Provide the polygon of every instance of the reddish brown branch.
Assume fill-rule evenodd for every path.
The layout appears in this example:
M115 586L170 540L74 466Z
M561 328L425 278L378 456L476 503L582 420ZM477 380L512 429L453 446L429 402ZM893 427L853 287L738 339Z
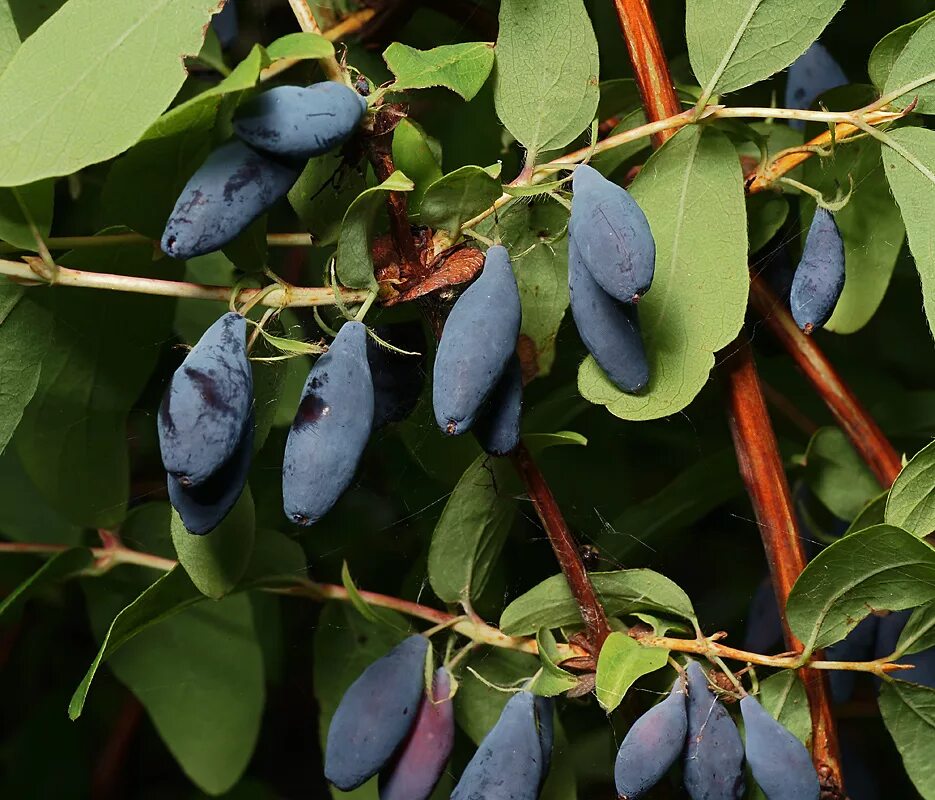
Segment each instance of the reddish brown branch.
M861 457L874 473L883 488L890 488L901 468L901 458L871 415L841 378L815 341L801 332L779 298L773 292L762 278L752 277L750 299L753 306L822 398Z
M521 443L512 456L513 463L523 482L548 537L560 566L581 613L593 654L597 654L610 632L608 620L587 573L572 534L567 525L549 486L525 445Z
M784 609L789 591L805 565L805 557L797 532L788 485L751 350L748 343L738 341L731 346L737 353L724 364L731 429L741 471L758 520L780 609ZM618 16L648 120L653 122L678 113L680 108L656 28L646 0L614 0ZM839 752L827 683L821 675L803 675L812 716L813 736L813 754L828 798L843 797ZM784 632L788 647L801 651L802 646L792 634L783 615ZM667 137L661 134L652 142L658 147Z

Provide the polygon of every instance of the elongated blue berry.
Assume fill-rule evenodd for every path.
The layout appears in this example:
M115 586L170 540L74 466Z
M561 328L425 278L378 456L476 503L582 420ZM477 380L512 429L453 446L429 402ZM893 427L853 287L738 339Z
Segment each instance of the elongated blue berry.
M451 796L451 800L534 800L538 797L545 770L543 755L543 742L539 735L535 698L529 691L516 693L505 705L497 722L484 738L462 775Z
M307 378L296 415L288 435L283 458L283 499L285 515L297 524L307 526L315 522L330 510L350 484L371 432L374 412L374 395L366 346L367 332L362 322L350 321L344 324L327 352L316 361Z
M769 800L818 800L820 788L817 774L808 751L798 739L767 712L754 697L748 695L741 699L740 706L745 726L746 746L746 757L756 782Z
M252 222L288 192L301 173L303 165L274 159L255 151L239 140L232 140L215 150L186 184L168 220L161 242L162 251L173 258L186 259L218 250L235 238Z
M482 274L457 300L448 317L438 346L433 373L433 403L436 420L443 432L452 435L460 434L470 429L478 413L498 382L515 350L521 322L521 311L519 293L507 250L498 245L488 249Z
M254 439L254 416L251 412L238 445L226 463L205 481L197 486L184 487L171 475L167 475L167 485L170 502L177 511L186 529L192 534L203 535L209 533L221 523L236 503L244 489L251 464Z
M381 774L379 785L379 800L427 800L441 776L452 750L455 732L454 709L451 694L450 676L446 668L439 668L434 674L432 694L423 696L415 722L407 738L392 761Z
M415 723L424 693L424 665L429 641L419 634L409 637L387 654L369 666L346 691L330 723L325 750L325 776L334 785L345 792L355 789L383 769L405 739Z
M785 93L785 104L787 108L798 109L810 109L819 96L830 89L847 84L848 80L840 66L823 45L816 41L789 68ZM803 130L806 122L799 120L790 120L790 126Z
M705 674L698 662L691 662L687 668L688 684L688 725L683 764L683 778L684 786L692 800L740 800L745 790L743 768L744 753L743 744L736 726L724 706L709 689Z
M655 263L655 244L651 229L645 215L636 202L625 189L603 177L596 169L586 165L579 165L575 170L572 183L573 195L569 232L576 240L581 257L591 274L604 291L619 301L626 303L636 302L651 287Z
M657 784L683 751L687 728L686 688L680 677L673 686L668 696L636 720L627 733L618 751L615 766L615 783L620 800L638 800Z
M569 235L569 289L572 314L582 342L613 383L622 391L636 394L646 387L649 380L649 368L641 335L637 307L619 303L598 285L580 257L576 237Z
M503 456L513 451L519 445L522 401L522 374L519 359L515 354L510 360L500 380L488 399L484 409L477 418L472 430L483 450L490 455Z
M281 157L305 160L328 152L344 142L356 129L367 108L366 100L346 85L336 82L321 82L308 87L280 86L259 94L238 108L233 124L236 135L255 149Z
M845 257L843 241L833 217L826 209L818 207L809 228L802 256L794 275L790 296L790 304L793 318L799 327L806 333L821 327L830 319L844 286L845 278Z
M173 375L163 397L157 420L157 426L163 464L167 472L183 487L196 486L206 481L229 459L241 440L254 401L252 372L246 351L246 321L240 314L232 312L221 316L204 334Z

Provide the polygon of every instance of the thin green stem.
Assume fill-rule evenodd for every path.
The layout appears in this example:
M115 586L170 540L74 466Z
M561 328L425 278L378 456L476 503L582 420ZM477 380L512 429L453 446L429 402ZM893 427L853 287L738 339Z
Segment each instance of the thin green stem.
M928 180L935 186L935 175L930 169L911 153L885 133L860 120L855 120L854 124L859 128L891 149L902 157L914 167Z

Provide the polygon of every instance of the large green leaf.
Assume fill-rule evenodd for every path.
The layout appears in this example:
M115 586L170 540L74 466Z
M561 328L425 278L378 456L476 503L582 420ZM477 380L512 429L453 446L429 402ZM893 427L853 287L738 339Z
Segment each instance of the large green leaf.
M935 18L935 10L926 15L893 30L878 42L871 53L868 65L868 72L875 86L882 90L899 56L915 32L928 21Z
M845 537L828 547L812 560L796 581L787 601L786 616L793 633L802 641L808 653L841 640L865 617L875 609L903 610L935 600L935 549L906 531L886 524L868 528Z
M669 651L662 648L642 646L634 639L624 633L618 631L610 634L601 649L597 664L595 688L598 701L605 711L610 712L618 706L635 681L644 675L664 667L667 662Z
M4 70L20 45L20 38L8 0L0 0L0 73Z
M34 573L0 601L0 617L18 602L25 599L31 593L47 585L66 579L91 566L93 559L91 552L84 548L71 548L57 553L47 560Z
M619 571L590 573L591 582L608 615L630 614L639 611L659 612L691 621L696 620L690 599L681 588L660 574L645 568ZM509 635L519 636L532 634L543 627L554 628L581 624L580 612L563 574L558 574L547 579L511 602L504 611L500 620L500 628Z
M33 296L24 296L24 291L21 287L10 285L0 285L0 453L5 449L23 416L24 410L32 399L39 385L41 366L52 340L53 318L46 308L34 302Z
M248 596L238 595L188 609L140 631L117 652L109 651L109 668L133 692L146 709L162 740L191 780L212 796L226 792L240 779L251 757L258 737L265 698L263 658ZM93 630L101 638L108 632L108 623L127 598L134 582L120 585L110 581L96 581L86 587Z
M885 521L892 525L900 527L920 537L925 537L935 532L935 441L918 452L898 475L891 489L886 502Z
M0 186L19 186L45 177L70 174L85 166L113 157L137 141L154 119L167 107L187 76L181 56L198 54L202 44L204 27L217 7L217 0L125 0L102 9L99 0L71 0L19 48L0 77L0 105L4 110L5 123L0 134Z
M896 651L901 655L909 655L935 647L935 601L915 609L901 632L897 644ZM910 673L907 679L911 681L912 677Z
M692 68L700 85L709 93L725 93L739 89L766 78L788 66L814 42L843 4L845 0L687 0L686 33Z
M433 589L441 600L452 603L478 596L485 587L505 542L515 516L516 506L513 495L515 487L508 462L482 455L468 467L449 498L434 531L428 557L428 576Z
M597 42L583 0L503 0L500 6L498 41L496 45L495 100L497 114L508 130L534 156L543 151L563 147L575 139L593 119L599 100L598 77L599 63Z
M35 225L38 232L42 237L48 237L52 221L54 194L54 180L43 180L24 186L0 189L0 239L22 249L35 251L37 248L36 239L31 225Z
M437 86L443 86L457 93L466 100L471 100L480 90L488 77L494 61L494 53L492 45L482 42L468 42L436 47L429 50L418 50L394 41L383 53L384 59L396 78L390 90L422 89Z
M639 304L640 322L650 364L650 379L647 391L639 396L622 393L590 356L579 369L578 387L584 397L594 403L605 405L613 414L626 419L651 419L671 415L686 407L706 383L717 351L728 344L740 330L745 312L748 286L746 221L742 176L735 148L723 133L693 125L677 134L648 160L630 190L648 217L656 243L656 267L652 288Z
M145 385L160 354L160 344L170 336L172 321L172 300L165 298L62 287L42 290L42 303L54 314L54 344L43 359L38 389L26 410L15 441L25 470L42 494L71 521L92 527L112 527L124 517L129 494L129 466L126 416ZM147 245L86 249L68 254L61 262L64 266L132 275L146 275L152 268L152 249Z
M200 592L213 599L219 599L229 593L243 577L253 554L256 526L254 502L247 486L231 511L218 527L206 535L193 535L186 530L178 513L173 511L171 517L171 534L179 562Z
M935 799L935 762L932 758L932 748L935 741L935 690L928 687L913 685L898 681L886 681L881 689L879 704L883 720L899 751L908 774L921 796L927 800Z
M338 239L343 218L351 204L367 187L363 171L345 165L340 152L333 152L311 159L288 194L289 201L305 228L318 244L327 245L335 243Z
M6 538L22 542L76 545L82 541L82 528L70 522L52 508L48 501L41 495L25 473L13 447L0 455L0 532Z
M474 165L469 165L460 168L440 178L431 184L425 192L420 207L420 221L424 224L447 231L455 237L463 223L491 206L501 196L501 184L490 171Z
M908 236L910 249L914 257L921 281L924 305L930 328L935 328L935 228L931 223L931 214L935 204L935 131L912 127L906 127L886 134L900 150L899 154L892 148L884 148L883 159L887 178L902 214ZM912 164L905 156L913 159Z
M805 472L807 482L821 502L839 518L849 520L855 518L868 502L880 493L880 485L863 462L842 430L835 427L820 428L813 436L805 455Z
M440 150L437 142L431 139L420 126L408 119L402 119L393 132L392 150L394 165L411 179L415 187L408 196L408 210L410 217L418 218L423 197L429 186L442 177Z
M935 113L935 18L924 23L915 31L898 56L889 74L884 87L884 95L900 91L904 86L916 85L893 102L893 106L901 108L917 101L914 111L925 114Z

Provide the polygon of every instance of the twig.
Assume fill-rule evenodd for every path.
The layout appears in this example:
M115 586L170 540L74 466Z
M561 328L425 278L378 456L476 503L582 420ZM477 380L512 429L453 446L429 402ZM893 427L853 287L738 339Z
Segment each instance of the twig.
M591 582L577 547L552 493L542 474L525 445L521 443L511 458L515 467L526 487L527 492L542 523L584 622L593 654L597 655L610 632L608 620Z
M306 0L289 0L290 5L302 30L306 32L322 35L322 31L315 18ZM345 83L347 82L345 72L333 55L319 60L323 71L329 80Z
M233 287L205 285L186 282L84 271L58 266L54 280L49 285L90 288L162 296L207 300L228 301ZM266 294L261 301L263 305L273 308L322 306L335 304L334 295L330 288L316 287L290 287L276 287ZM0 259L0 274L33 284L37 283L37 274L25 263ZM363 303L368 297L368 290L342 289L342 298L345 303ZM259 293L268 291L264 288L242 288L235 299L238 304L249 301Z
M871 415L841 378L813 338L802 333L780 300L761 277L755 276L751 279L750 300L752 305L822 398L861 457L874 473L883 488L890 487L901 469L901 458Z

